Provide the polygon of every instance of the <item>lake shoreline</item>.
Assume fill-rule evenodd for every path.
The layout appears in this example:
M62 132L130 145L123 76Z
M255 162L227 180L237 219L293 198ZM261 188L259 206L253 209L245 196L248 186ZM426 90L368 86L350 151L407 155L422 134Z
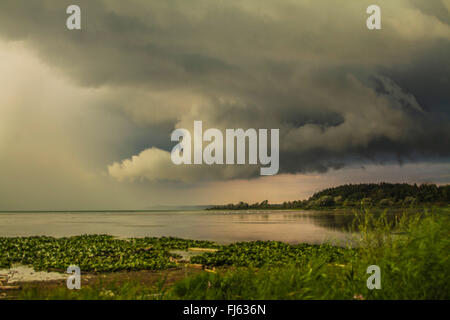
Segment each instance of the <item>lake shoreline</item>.
M59 239L48 237L10 238L0 237L0 269L9 269L16 263L33 267L35 271L59 271L62 276L69 265L77 265L81 270L82 290L69 290L64 280L18 282L16 288L6 285L4 291L0 286L0 299L209 299L232 300L239 298L252 300L277 299L449 299L448 285L449 271L447 262L449 240L448 236L449 210L419 212L415 215L406 215L394 225L383 215L367 215L357 222L363 236L359 238L360 246L356 248L339 247L328 244L313 245L304 243L293 245L278 241L249 241L222 245L209 241L188 240L177 238L136 238L121 240L111 236L89 235ZM383 290L371 290L367 287L368 267L377 265L381 271ZM200 252L188 259L179 252Z

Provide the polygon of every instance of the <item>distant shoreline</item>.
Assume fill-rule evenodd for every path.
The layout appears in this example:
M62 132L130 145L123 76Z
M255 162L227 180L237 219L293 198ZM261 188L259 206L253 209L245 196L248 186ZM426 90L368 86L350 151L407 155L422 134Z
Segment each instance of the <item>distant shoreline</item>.
M205 210L250 210L255 209L259 210L263 209L272 210L288 209L293 210L319 210L371 208L378 208L382 209L395 208L425 207L434 206L444 207L450 205L450 185L446 185L438 186L434 184L428 184L414 185L403 183L371 183L367 184L351 184L325 189L312 195L308 200L297 200L284 202L281 204L269 204L268 199L258 203L249 204L242 201L236 204L230 204L214 206Z

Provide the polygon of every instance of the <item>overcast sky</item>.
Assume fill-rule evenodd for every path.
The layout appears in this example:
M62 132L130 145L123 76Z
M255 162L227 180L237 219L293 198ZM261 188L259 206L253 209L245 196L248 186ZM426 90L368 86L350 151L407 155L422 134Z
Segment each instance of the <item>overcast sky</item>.
M321 0L128 0L57 1L53 0L1 0L0 6L0 210L141 209L159 205L216 204L241 201L263 201L278 202L305 198L321 188L347 183L390 181L450 183L450 0L343 1ZM193 120L202 120L204 128L280 128L280 171L278 176L259 177L259 166L225 166L175 167L170 160L170 133L177 128L193 129ZM66 7L77 3L82 9L82 31L69 31L66 27ZM376 3L382 8L382 30L371 31L366 28L366 7Z

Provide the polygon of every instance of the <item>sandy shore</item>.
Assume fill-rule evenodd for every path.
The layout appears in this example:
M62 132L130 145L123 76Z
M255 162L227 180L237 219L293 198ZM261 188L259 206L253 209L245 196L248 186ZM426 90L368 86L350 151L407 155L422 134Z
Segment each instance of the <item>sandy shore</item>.
M56 272L45 272L41 271L37 272L33 268L26 266L16 265L8 269L0 269L0 279L5 279L4 284L13 284L21 282L45 281L58 280L65 280L70 275Z

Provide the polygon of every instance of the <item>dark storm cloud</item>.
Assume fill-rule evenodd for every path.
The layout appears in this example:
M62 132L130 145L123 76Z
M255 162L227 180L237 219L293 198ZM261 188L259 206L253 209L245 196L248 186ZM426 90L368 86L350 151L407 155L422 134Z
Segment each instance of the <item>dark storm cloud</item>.
M74 1L41 1L3 0L0 4L0 38L25 41L47 63L57 68L80 86L113 88L111 95L114 111L118 109L141 126L147 126L159 135L168 135L173 127L191 127L193 120L203 120L206 126L222 128L280 128L280 171L290 173L316 171L321 172L356 162L416 161L421 160L437 161L450 155L449 62L450 35L448 8L444 1L380 1L383 15L383 30L371 32L365 28L365 9L371 1L348 1L339 5L334 1L309 2L305 1L140 1L76 1L82 8L82 32L65 30L65 8ZM116 167L122 177L150 176L138 170ZM142 153L150 163L153 156L164 158L164 154L154 151ZM234 174L213 175L226 179L244 176L241 169ZM157 145L160 149L169 150L169 143Z
M425 54L418 57L406 65L392 66L380 69L380 71L392 79L407 92L413 92L415 97L422 107L431 113L438 113L444 116L449 116L450 86L450 41L437 43L434 48Z

